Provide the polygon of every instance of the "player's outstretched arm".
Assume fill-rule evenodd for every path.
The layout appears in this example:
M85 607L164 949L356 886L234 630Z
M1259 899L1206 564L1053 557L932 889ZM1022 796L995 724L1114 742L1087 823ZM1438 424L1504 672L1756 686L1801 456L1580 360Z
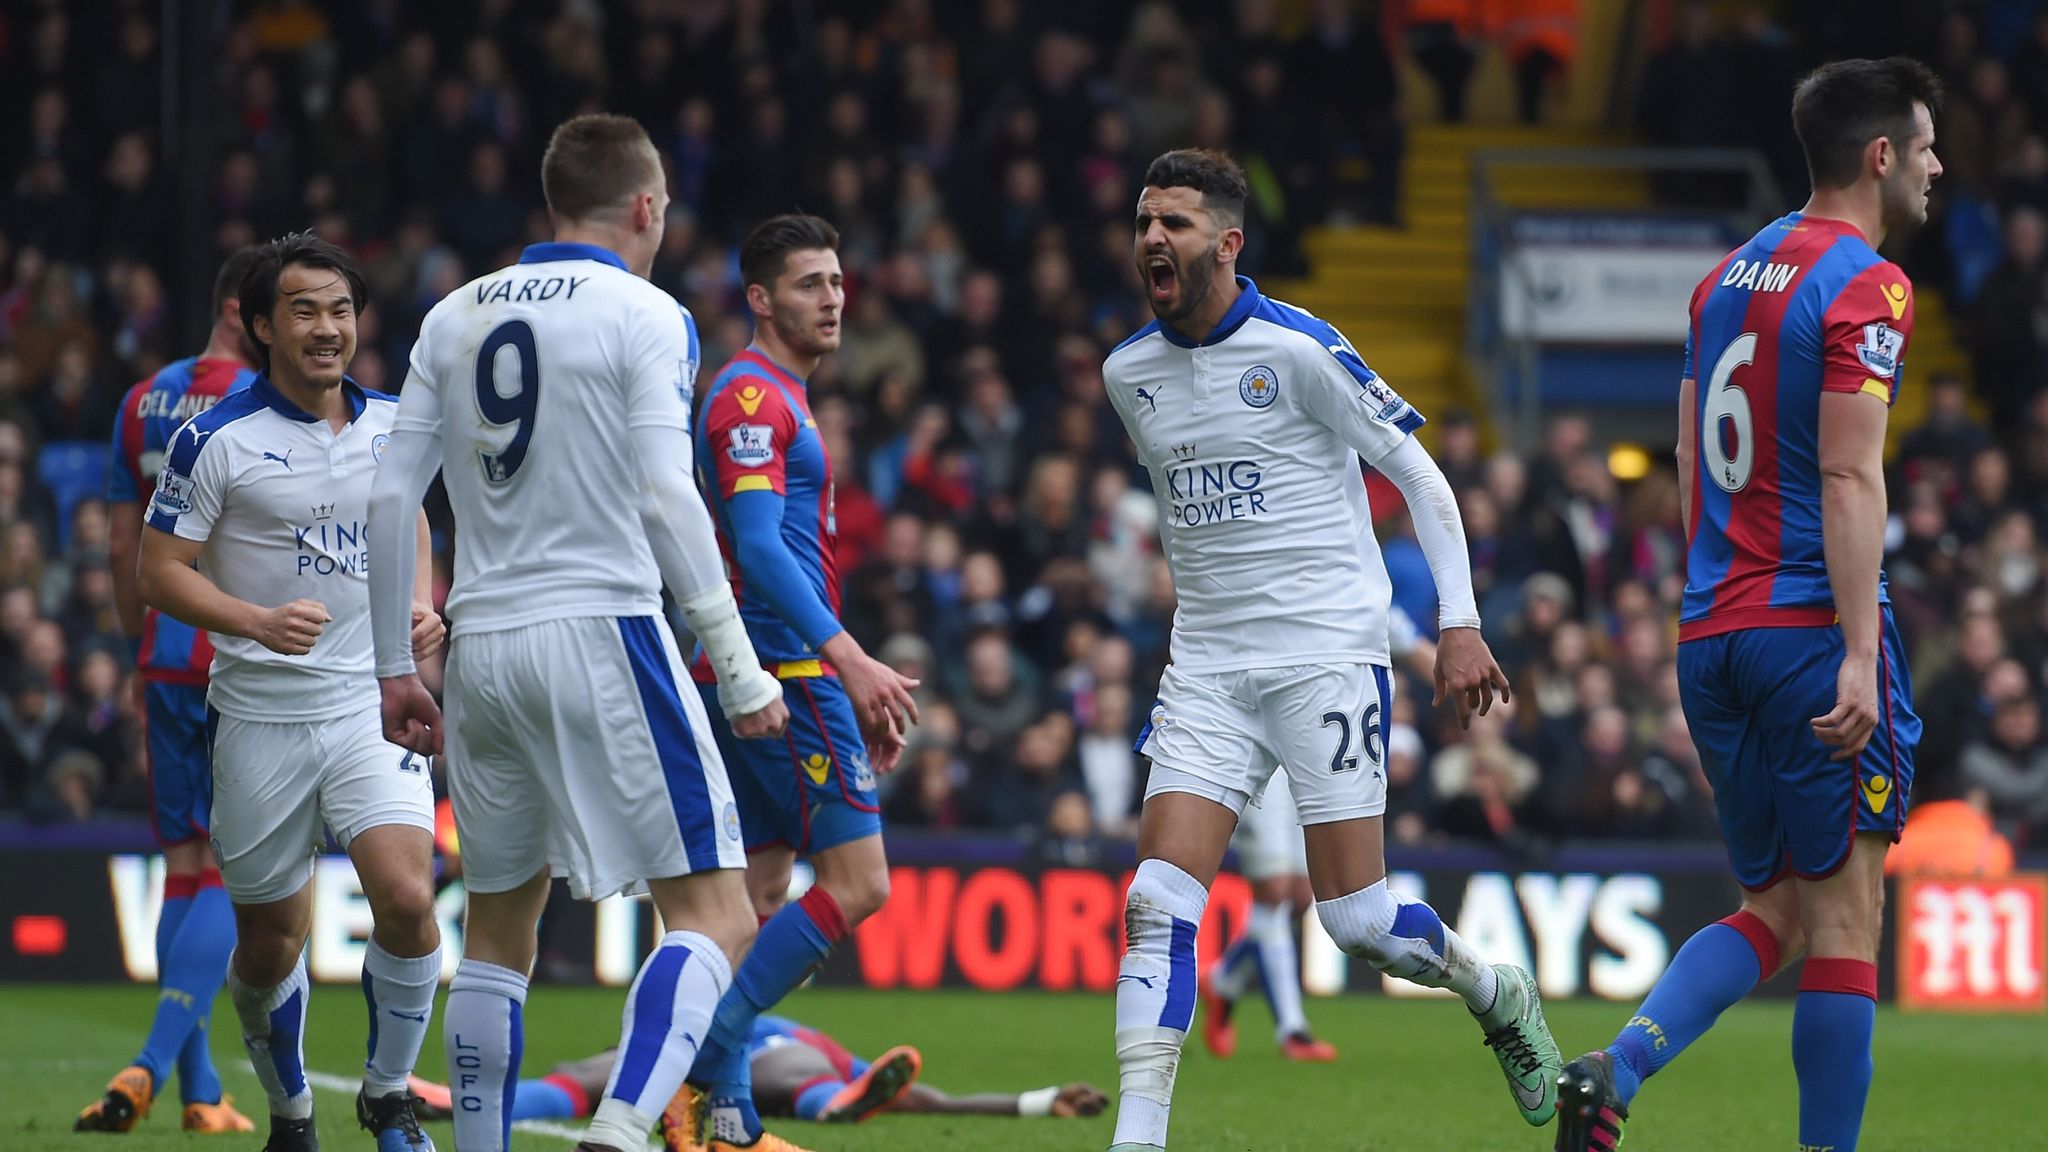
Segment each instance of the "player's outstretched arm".
M1107 1097L1092 1085L1078 1082L1055 1088L1046 1088L1018 1094L986 1093L953 1096L924 1083L914 1084L890 1110L899 1113L1046 1117L1059 1118L1093 1117L1107 1109Z
M283 655L303 655L310 651L330 617L322 604L300 598L274 608L265 608L229 595L195 568L205 542L182 538L154 527L144 529L138 571L139 588L146 603L187 624L211 632L254 640Z
M416 673L415 657L429 654L440 643L439 618L428 611L431 622L418 615L416 605L430 599L419 592L430 576L426 530L420 504L442 460L442 440L438 425L431 417L407 419L432 402L429 389L411 390L401 402L400 417L372 485L366 528L373 641L386 739L426 756L441 754L443 717Z
M1823 555L1845 645L1834 709L1811 722L1818 739L1837 749L1834 760L1853 758L1867 743L1879 719L1877 663L1882 627L1877 596L1887 512L1882 458L1888 403L1870 392L1823 391L1820 398L1818 455L1821 474Z

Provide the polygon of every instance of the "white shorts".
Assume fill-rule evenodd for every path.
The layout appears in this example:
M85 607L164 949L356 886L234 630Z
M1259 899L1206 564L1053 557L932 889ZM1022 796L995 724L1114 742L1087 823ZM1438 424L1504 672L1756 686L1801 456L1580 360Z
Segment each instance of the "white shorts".
M737 807L699 695L688 679L674 637L661 617L585 618L544 622L504 631L464 634L451 643L446 676L447 770L467 889L485 893L509 891L546 869L567 877L574 896L591 900L638 888L645 880L746 866Z
M1305 842L1286 773L1276 773L1271 777L1262 796L1242 809L1231 844L1237 855L1240 872L1248 879L1254 881L1307 874Z
M1181 791L1202 795L1239 812L1262 792L1277 767L1286 772L1301 825L1382 815L1386 805L1385 732L1392 701L1392 680L1387 667L1357 663L1256 669L1218 673L1186 673L1169 664L1160 684L1159 697L1136 748L1155 764L1146 792Z
M368 828L396 824L434 831L433 794L429 761L384 740L378 704L373 699L365 709L325 720L281 723L250 720L209 712L213 783L211 849L226 888L236 903L257 904L279 901L296 893L310 880L324 825L344 847Z

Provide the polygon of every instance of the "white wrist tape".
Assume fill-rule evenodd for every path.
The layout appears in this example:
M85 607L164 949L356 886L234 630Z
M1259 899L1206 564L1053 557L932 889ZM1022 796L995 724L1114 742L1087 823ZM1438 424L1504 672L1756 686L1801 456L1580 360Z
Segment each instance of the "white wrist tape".
M694 636L702 644L716 674L721 707L730 719L759 711L781 695L781 685L762 668L742 622L729 586L720 582L680 605L684 619Z
M1019 1094L1017 1104L1019 1117L1048 1117L1061 1089L1057 1087L1047 1087L1025 1092Z

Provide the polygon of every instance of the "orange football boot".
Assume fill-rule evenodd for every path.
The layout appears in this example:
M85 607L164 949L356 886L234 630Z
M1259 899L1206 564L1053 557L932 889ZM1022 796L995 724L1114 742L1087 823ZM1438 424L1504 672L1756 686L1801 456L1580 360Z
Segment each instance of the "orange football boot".
M916 1048L905 1045L889 1049L864 1072L829 1099L816 1120L826 1123L858 1123L890 1107L912 1087L921 1071L922 1055Z
M153 1081L149 1072L141 1066L129 1066L117 1074L108 1084L103 1096L80 1112L74 1124L74 1131L128 1132L149 1113L153 1100Z
M703 1121L700 1105L702 1098L686 1081L675 1093L657 1121L658 1131L668 1152L705 1152L705 1146L697 1140Z
M191 1102L184 1106L181 1127L183 1131L206 1134L247 1133L256 1130L252 1120L239 1112L233 1105L233 1098L225 1093L219 1103Z

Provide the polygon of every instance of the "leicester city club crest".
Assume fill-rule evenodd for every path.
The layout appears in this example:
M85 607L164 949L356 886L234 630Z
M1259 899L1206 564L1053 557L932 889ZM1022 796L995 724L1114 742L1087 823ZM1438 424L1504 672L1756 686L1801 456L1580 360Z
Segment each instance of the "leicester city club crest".
M1263 409L1270 406L1277 397L1278 383L1276 374L1269 366L1257 365L1246 371L1240 379L1239 389L1241 398L1252 409Z
M382 457L391 440L390 435L380 433L373 438L372 445L373 462L381 462Z

